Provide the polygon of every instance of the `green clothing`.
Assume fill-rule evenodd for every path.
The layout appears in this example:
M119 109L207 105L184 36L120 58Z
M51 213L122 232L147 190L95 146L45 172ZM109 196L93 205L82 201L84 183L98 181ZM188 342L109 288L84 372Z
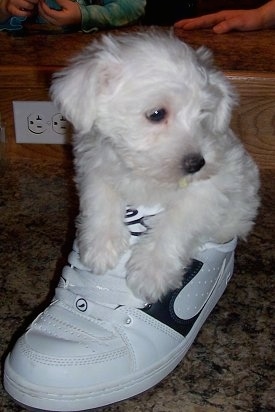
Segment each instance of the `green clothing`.
M113 28L135 23L139 19L144 15L145 11L146 0L71 0L77 2L79 5L81 10L82 20L80 28L83 32L90 32L98 29ZM19 17L13 16L5 21L0 23L0 30L21 30L26 19L25 17ZM59 10L60 6L53 0L45 0L49 7ZM38 15L36 23L45 23ZM68 28L64 27L64 31Z
M89 32L93 30L118 27L133 23L144 15L146 2L145 0L103 0L100 2L96 1L102 5L92 3L96 3L88 0L77 0L81 10L82 18L81 29L85 32Z

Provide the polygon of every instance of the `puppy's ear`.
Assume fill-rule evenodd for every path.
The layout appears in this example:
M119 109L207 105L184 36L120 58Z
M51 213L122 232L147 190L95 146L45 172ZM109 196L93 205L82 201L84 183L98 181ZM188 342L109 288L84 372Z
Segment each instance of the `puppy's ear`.
M213 65L213 59L211 51L204 47L200 47L196 52L199 61L202 65L206 73L207 83L205 87L204 100L202 103L203 107L202 108L203 121L211 131L218 134L224 132L229 126L231 118L232 109L237 103L238 99L232 86L223 74L215 69Z
M50 94L54 102L60 109L62 113L72 124L78 133L88 133L91 129L97 117L98 98L102 92L106 89L116 70L118 63L113 55L104 49L103 43L99 42L94 42L78 56L72 60L69 66L54 75L53 81L50 90Z
M84 65L74 61L70 66L55 74L50 90L51 96L54 102L60 109L62 113L73 125L77 131L85 133L90 130L96 117L96 100L98 84L98 78L96 64L93 65L87 62Z

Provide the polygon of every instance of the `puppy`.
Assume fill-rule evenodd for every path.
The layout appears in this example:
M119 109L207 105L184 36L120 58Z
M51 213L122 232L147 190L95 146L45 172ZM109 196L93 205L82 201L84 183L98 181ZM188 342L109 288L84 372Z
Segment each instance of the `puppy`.
M142 239L133 246L131 256L127 264L127 282L134 293L148 302L154 302L171 290L181 286L184 270L199 247L209 240L219 243L226 242L237 236L244 239L252 227L259 203L258 193L259 183L258 168L229 127L231 111L236 101L235 95L225 76L213 67L211 52L202 47L195 51L169 32L153 30L133 34L103 35L100 40L95 40L66 68L55 76L51 89L54 102L60 106L63 113L74 126L74 146L76 179L80 200L80 213L78 221L78 237L81 261L96 273L100 274L115 266L121 256L129 247L130 234L123 221L127 205L143 206L161 205L162 212L151 218L149 223L150 229Z

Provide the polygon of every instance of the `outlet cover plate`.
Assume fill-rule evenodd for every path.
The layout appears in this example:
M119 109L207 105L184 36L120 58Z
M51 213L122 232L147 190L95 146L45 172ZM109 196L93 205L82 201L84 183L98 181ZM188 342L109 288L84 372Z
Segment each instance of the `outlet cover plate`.
M19 143L48 144L65 144L69 143L68 135L70 130L69 124L54 104L49 101L13 101L14 122L15 128L16 142Z

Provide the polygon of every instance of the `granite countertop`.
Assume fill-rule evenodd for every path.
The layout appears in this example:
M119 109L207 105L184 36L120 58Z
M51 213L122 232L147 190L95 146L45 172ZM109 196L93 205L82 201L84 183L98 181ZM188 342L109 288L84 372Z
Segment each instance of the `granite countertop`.
M154 388L134 398L100 410L106 412L174 412L178 411L193 412L243 411L266 412L275 410L275 375L272 333L274 329L274 208L275 190L274 179L275 171L262 171L262 206L254 229L247 242L240 242L236 254L235 273L224 295L208 319L185 358L167 378ZM72 179L72 170L47 162L14 161L9 163L4 176L0 177L0 300L0 342L2 361L10 344L41 308L51 295L72 243L74 235L74 219L77 213L78 203ZM0 387L0 412L20 412L24 409L14 404Z

